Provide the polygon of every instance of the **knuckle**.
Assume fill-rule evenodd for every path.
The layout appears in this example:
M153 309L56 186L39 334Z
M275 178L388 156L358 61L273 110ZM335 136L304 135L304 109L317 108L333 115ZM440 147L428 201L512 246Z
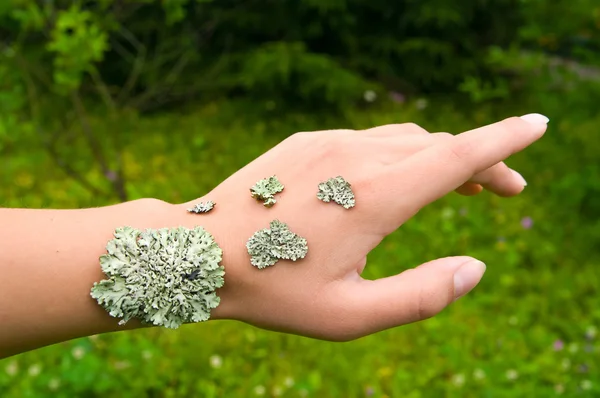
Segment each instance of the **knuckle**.
M511 136L515 137L519 136L528 135L532 133L535 129L532 130L531 124L518 117L511 117L506 119L505 119L500 122L495 124L496 131L494 133L498 135L507 136Z
M361 131L368 133L373 133L377 135L393 135L399 133L401 130L401 124L383 124L385 125L374 126Z
M343 153L344 147L344 141L339 139L335 136L331 137L324 137L318 145L318 152L320 157L324 158L339 157Z
M409 123L404 123L399 125L402 129L408 132L411 132L421 134L429 134L426 130L417 124L412 122L407 122Z
M413 316L414 320L423 320L428 319L436 315L444 309L447 304L446 297L440 297L439 292L433 292L423 289L421 289L413 304Z
M356 130L348 129L333 129L326 132L330 134L331 135L348 135L356 132Z
M508 134L522 130L523 122L520 118L512 117L511 118L505 119L501 122L497 124L497 130L496 134L502 134L500 135Z
M408 296L406 304L406 316L403 323L410 323L431 318L440 312L452 301L453 293L453 289L449 288L440 290L438 285L437 287L427 283L423 283ZM416 268L402 272L411 278L415 277Z
M505 128L508 128L512 130L518 129L522 129L524 126L528 126L529 124L525 121L519 117L510 117L505 119L499 124L501 125L505 125Z
M391 136L405 134L419 134L423 135L428 133L426 130L414 123L410 122L406 123L387 124L371 128L365 131L374 133L375 135L386 136Z
M286 145L290 150L302 150L314 146L319 146L319 144L327 141L327 136L321 132L298 132L291 135L285 139L282 143Z
M463 140L455 140L445 147L445 154L447 158L451 161L463 162L470 158L474 152L475 149L473 143Z
M428 298L422 291L417 298L416 303L416 309L415 313L418 320L422 320L427 319L432 317L438 313L430 304L429 296Z
M298 132L289 136L286 140L287 141L292 143L296 143L305 142L308 140L312 133L308 132Z
M445 132L437 132L430 135L434 138L434 139L442 141L447 141L455 137L455 136L449 133Z

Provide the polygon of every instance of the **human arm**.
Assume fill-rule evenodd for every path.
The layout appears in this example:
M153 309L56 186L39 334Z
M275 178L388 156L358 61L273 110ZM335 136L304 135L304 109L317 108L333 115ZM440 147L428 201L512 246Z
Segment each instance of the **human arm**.
M223 249L223 264L226 270L225 285L219 292L221 303L212 313L212 319L235 319L269 329L333 340L348 340L384 329L430 317L475 286L483 274L484 267L466 256L435 260L395 276L369 282L360 277L368 253L385 237L427 204L455 189L464 194L477 194L483 186L503 196L517 195L523 188L523 181L502 163L504 159L540 138L546 129L546 124L532 116L529 122L515 118L456 136L429 133L412 124L385 126L359 132L346 130L296 134L233 175L204 197L217 203L215 211L201 216L188 214L185 210L191 203L174 205L148 199L102 208L81 210L0 210L3 227L0 233L0 266L3 276L0 282L0 358L45 345L82 336L141 326L134 322L121 327L88 295L92 284L104 278L98 260L116 227L128 225L139 229L203 225ZM296 263L284 261L264 270L258 270L250 265L245 243L256 230L267 227L274 218L288 223L292 230L308 240L308 257ZM340 174L351 183L357 198L357 206L349 210L316 200L316 184ZM274 208L266 208L250 198L248 188L258 180L275 173L286 186ZM461 277L457 270L468 271Z
M136 322L131 322L124 326L118 326L118 320L110 317L90 296L90 290L94 282L104 279L98 258L106 252L105 247L117 227L129 225L141 228L157 228L167 226L171 205L158 200L143 199L110 206L88 209L66 210L0 209L0 272L0 358L43 346L79 337L141 326Z

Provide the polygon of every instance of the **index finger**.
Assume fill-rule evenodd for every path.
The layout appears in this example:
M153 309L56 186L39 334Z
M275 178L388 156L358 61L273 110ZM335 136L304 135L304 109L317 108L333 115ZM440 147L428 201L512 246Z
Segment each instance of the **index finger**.
M405 215L408 209L415 214L419 209L456 189L480 172L504 160L513 154L522 150L543 136L546 130L549 119L541 114L531 114L520 117L512 117L496 123L459 134L446 141L422 150L392 168L390 181L401 181L403 185L389 184L388 191L395 186L395 207L401 205Z

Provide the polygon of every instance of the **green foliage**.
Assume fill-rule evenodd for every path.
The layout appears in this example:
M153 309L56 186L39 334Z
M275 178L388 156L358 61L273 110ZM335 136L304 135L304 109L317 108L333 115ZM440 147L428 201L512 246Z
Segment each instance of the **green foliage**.
M0 151L9 145L14 143L17 137L13 134L18 131L20 135L30 133L31 123L23 120L21 116L20 111L25 105L26 98L25 87L20 80L18 74L11 68L8 65L0 63L0 108L3 112L0 112Z
M485 80L498 70L483 61L490 46L522 45L539 39L557 17L552 15L542 22L528 18L532 10L541 12L547 9L541 2L512 0L447 2L443 0L387 2L380 0L306 0L295 2L269 1L268 7L256 2L172 0L144 0L87 2L12 0L0 14L6 46L18 52L22 63L29 66L21 71L36 80L31 82L56 92L69 92L80 88L114 100L118 105L147 110L194 96L204 98L249 96L281 106L326 106L334 110L359 103L365 90L371 88L414 92L443 93L454 92L465 78ZM583 19L587 22L590 40L596 33L593 17L583 14L573 23L563 22L565 35ZM37 66L49 61L54 65L52 84ZM463 90L477 90L471 82Z
M356 103L361 94L372 86L357 74L347 70L337 63L334 58L324 54L317 54L307 51L305 43L300 42L274 42L265 44L253 50L243 63L241 73L244 87L254 96L261 98L275 98L282 99L286 96L297 97L306 101L325 102L342 108Z
M51 32L51 39L47 45L47 49L54 54L54 81L57 89L67 93L79 89L84 72L94 72L95 63L101 61L108 46L108 34L104 31L92 20L93 14L88 11L83 11L76 5L72 5L69 9L59 12L56 18L55 24Z

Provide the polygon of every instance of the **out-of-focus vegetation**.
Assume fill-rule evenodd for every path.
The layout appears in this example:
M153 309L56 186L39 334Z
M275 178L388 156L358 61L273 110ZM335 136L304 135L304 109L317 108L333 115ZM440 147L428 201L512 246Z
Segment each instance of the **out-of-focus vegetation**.
M96 206L139 197L154 197L173 202L187 201L206 193L224 178L293 132L345 127L362 128L411 120L432 131L460 132L510 115L539 112L551 117L549 131L541 141L509 161L530 183L521 196L504 200L485 193L473 199L452 195L428 207L387 239L369 257L368 278L389 275L437 257L459 254L473 255L489 264L487 273L478 289L433 319L340 345L263 331L231 321L187 326L175 332L153 329L80 339L0 361L0 397L189 397L277 397L465 397L600 396L600 145L600 6L595 0L535 0L399 1L367 0L235 1L142 0L60 1L9 0L0 3L0 206L60 208Z

